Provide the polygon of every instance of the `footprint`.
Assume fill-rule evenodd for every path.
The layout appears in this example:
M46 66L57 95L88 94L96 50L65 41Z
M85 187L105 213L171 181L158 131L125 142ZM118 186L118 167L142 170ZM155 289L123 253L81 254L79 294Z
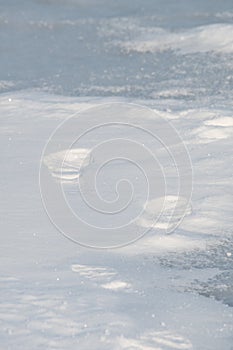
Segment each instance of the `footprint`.
M165 197L160 197L152 200L145 204L145 212L138 222L140 226L157 228L165 230L169 232L178 225L184 216L190 215L192 211L191 206L186 198L172 195L169 195Z
M195 129L192 133L192 134L198 138L200 143L209 143L218 140L226 139L233 136L233 118L225 116L226 117L219 117L207 120L204 121L202 126L199 127Z
M122 290L129 290L131 286L130 284L119 279L117 273L114 269L102 267L92 266L74 264L74 265L71 266L72 271L77 273L81 276L97 284L102 288L109 290L117 291Z
M218 126L226 127L230 126L233 127L233 118L231 117L230 117L224 116L226 117L221 117L205 121L204 123L205 125Z
M66 150L50 154L44 158L44 163L50 171L52 176L58 181L64 183L75 183L78 181L82 168L86 166L91 162L91 158L89 149L81 148Z
M120 347L120 349L125 350L173 350L177 349L188 350L193 348L191 342L187 339L180 335L172 332L166 331L159 331L155 332L147 332L140 337L139 339L135 339L127 338L122 337L118 339Z

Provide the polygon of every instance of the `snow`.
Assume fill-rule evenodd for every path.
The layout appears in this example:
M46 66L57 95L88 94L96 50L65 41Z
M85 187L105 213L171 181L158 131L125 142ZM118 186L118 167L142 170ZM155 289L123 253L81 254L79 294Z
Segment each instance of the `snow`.
M139 36L131 41L127 41L120 44L121 47L128 52L134 51L142 53L145 52L152 52L170 50L175 50L184 54L208 52L213 51L223 53L233 53L233 40L231 34L233 29L233 25L221 24L215 24L184 31L174 32L167 31L162 28L150 28L150 31L146 28L138 28Z
M221 349L230 349L232 344L233 316L232 309L214 299L201 296L202 283L208 283L209 278L221 274L221 266L207 269L204 275L192 265L198 261L198 254L205 256L205 250L216 251L224 238L231 236L232 218L232 203L231 184L228 180L232 174L230 167L225 166L230 158L232 138L230 134L223 138L208 138L204 149L199 149L200 135L195 132L197 114L203 115L202 119L207 133L212 131L212 124L219 130L229 122L228 111L211 110L202 112L184 110L167 114L188 144L195 176L192 205L187 207L184 219L178 229L170 235L158 232L156 225L142 238L133 244L117 250L95 251L80 247L61 236L47 219L41 202L38 181L39 161L45 144L50 134L61 122L60 105L63 106L64 119L73 113L74 105L86 105L84 99L60 97L58 105L56 96L21 91L17 93L8 93L1 96L2 121L10 127L2 129L1 144L6 146L2 166L3 177L1 183L5 204L2 210L5 234L2 238L2 256L1 341L4 347L13 348L16 341L19 349L45 347L49 349L62 348L77 348L126 349L130 348L143 349ZM78 179L73 173L78 174L82 162L92 149L75 147L71 152L61 151L53 153L44 160L55 181L61 183L69 192ZM185 203L185 199L167 195L164 214L157 226L168 223L170 213L178 199L179 203L177 214ZM64 159L65 172L60 176L56 167L58 159ZM158 198L149 203L147 216L157 208ZM232 259L230 246L226 243L226 252L223 259ZM175 255L181 261L178 266L168 260ZM193 283L200 288L199 294L191 292ZM189 270L183 270L188 258L191 264ZM109 100L100 98L98 104ZM34 100L33 118L30 117ZM89 160L83 168L89 167ZM150 227L150 220L145 224Z
M167 350L176 349L231 350L233 342L233 241L232 234L233 173L232 34L232 7L227 0L218 3L208 0L171 2L131 1L31 1L0 3L0 50L0 106L1 188L0 303L0 349L17 350L41 349L124 350ZM94 128L108 119L111 125ZM158 132L159 139L144 131ZM125 121L127 125L112 122Z

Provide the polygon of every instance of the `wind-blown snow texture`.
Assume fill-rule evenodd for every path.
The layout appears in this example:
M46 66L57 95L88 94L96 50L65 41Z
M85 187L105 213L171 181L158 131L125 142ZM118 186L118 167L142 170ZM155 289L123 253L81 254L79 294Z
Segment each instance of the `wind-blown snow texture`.
M45 349L124 350L178 349L229 350L233 348L233 208L233 168L232 164L233 132L233 71L232 23L233 11L231 1L179 1L109 1L53 0L0 3L0 90L1 204L1 248L0 349ZM59 234L49 221L41 201L38 180L41 155L46 142L55 128L70 115L93 105L112 101L135 102L150 107L173 124L183 139L190 153L194 175L192 202L180 227L170 235L159 235L155 228L138 242L121 249L101 251L79 247ZM44 160L54 179L68 186L80 176L72 171L90 150L86 148L74 151L65 164L66 170L62 177L55 165L66 150L56 151ZM172 205L174 198L168 196L167 209ZM156 202L150 202L150 210L156 207ZM141 223L150 227L150 219Z

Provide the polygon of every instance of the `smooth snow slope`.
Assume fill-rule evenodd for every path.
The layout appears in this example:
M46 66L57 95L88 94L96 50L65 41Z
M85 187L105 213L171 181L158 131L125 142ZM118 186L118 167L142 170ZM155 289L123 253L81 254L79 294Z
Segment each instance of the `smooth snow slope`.
M0 350L68 350L169 350L174 349L233 350L233 190L233 70L232 27L233 13L232 0L181 0L177 2L170 0L10 0L0 2L0 125L1 173L0 180L1 202L0 213L1 231L0 254ZM169 225L169 216L177 198L170 185L163 215L154 226L151 217L164 199L163 195L150 201L146 214L138 224L145 229L151 228L143 238L121 249L99 250L81 247L61 235L51 223L43 207L39 185L40 160L48 138L58 125L71 115L95 105L115 102L136 103L150 108L176 128L189 151L193 169L193 189L191 203L184 197L179 199L178 213L186 207L184 219L178 229L168 235L163 232ZM94 163L90 154L94 139L67 153L67 148L56 148L47 155L43 163L51 182L60 183L73 206L77 206L77 184ZM115 177L125 164L118 163L107 170ZM101 187L110 200L113 192ZM149 128L155 121L144 116ZM167 158L161 153L161 163L167 165ZM62 174L59 166L65 156Z

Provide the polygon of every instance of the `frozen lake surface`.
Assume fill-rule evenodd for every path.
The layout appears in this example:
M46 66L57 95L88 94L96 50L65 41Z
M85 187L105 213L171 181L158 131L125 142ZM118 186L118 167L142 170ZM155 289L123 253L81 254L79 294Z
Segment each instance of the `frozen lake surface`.
M1 237L1 254L0 349L38 349L131 350L174 349L233 350L233 157L233 7L231 1L170 1L40 0L12 2L0 2L0 116L1 177L0 181L2 204L0 210L2 232ZM65 238L51 223L43 207L39 184L40 163L43 150L52 132L67 118L90 107L116 103L147 106L176 129L190 154L193 173L193 188L191 202L183 196L179 203L179 209L184 211L184 218L178 228L169 235L160 231L170 225L169 214L176 198L172 190L172 181L165 201L165 213L154 226L150 219L151 212L156 212L162 196L151 200L145 217L138 222L138 226L152 228L140 240L120 249L104 250L83 247ZM47 153L42 162L51 182L61 184L73 207L77 206L77 184L95 165L95 157L88 156L95 144L97 138L91 138L67 155L67 149L61 146L67 136L59 139L60 145ZM124 162L109 167L100 189L111 200L111 185L107 182L124 169ZM174 175L163 152L158 150L160 161L172 180ZM156 121L146 113L141 115L148 128L153 128ZM129 166L123 175L132 179L134 172ZM103 131L100 137L108 138L111 133ZM85 158L85 164L81 173L78 169ZM149 161L145 158L142 163L147 167ZM96 113L96 122L103 116ZM82 215L89 216L82 207ZM59 168L64 158L63 171ZM143 141L136 136L138 142L144 145ZM175 222L180 219L178 210ZM140 173L137 180L141 187ZM119 136L121 131L113 131Z

